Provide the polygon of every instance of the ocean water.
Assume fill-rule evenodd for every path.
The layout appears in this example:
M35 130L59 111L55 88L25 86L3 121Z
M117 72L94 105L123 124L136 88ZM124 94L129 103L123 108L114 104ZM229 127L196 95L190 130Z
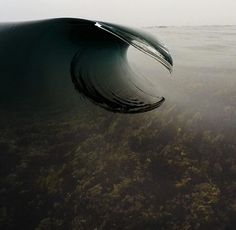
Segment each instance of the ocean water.
M31 98L37 98L30 103L20 100L15 103L2 96L1 101L8 101L1 106L0 119L0 155L1 159L0 222L1 229L151 229L235 229L236 225L236 92L236 67L234 63L236 56L236 26L202 26L200 27L156 27L142 28L148 33L164 42L172 55L174 66L171 74L154 59L130 47L127 55L129 70L123 67L123 62L114 69L117 76L126 75L131 70L137 74L128 80L136 84L137 88L145 87L145 93L157 98L165 97L165 101L153 110L136 114L119 113L110 111L76 92L70 83L64 85L71 93L66 100L65 94L55 93L44 85L41 87L48 92ZM55 64L46 68L45 72L39 74L37 66L30 67L30 73L36 72L36 76L48 76L48 71L53 73L54 69L60 68L60 77L67 72L62 70L63 64L59 66ZM71 54L60 48L59 41L55 44L56 54L50 53L52 57L62 57L60 63L64 63L63 58ZM102 56L94 55L90 63L94 63ZM41 55L34 55L35 60L41 60ZM13 91L7 97L15 98ZM63 88L60 82L54 87ZM104 50L103 56L109 57ZM42 65L47 65L49 58ZM87 65L91 70L94 65Z

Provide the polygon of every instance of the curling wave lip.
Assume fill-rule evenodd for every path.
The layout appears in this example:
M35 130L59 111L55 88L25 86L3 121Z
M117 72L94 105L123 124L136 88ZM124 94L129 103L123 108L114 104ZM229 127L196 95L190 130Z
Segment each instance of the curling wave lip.
M138 31L122 26L111 24L110 23L96 22L95 25L96 26L103 30L116 36L121 39L125 42L131 45L150 56L159 62L166 67L169 71L171 74L173 67L173 61L169 51L166 47L166 46L156 39L147 34L143 33L145 32L139 33Z
M167 48L155 38L145 32L130 28L105 22L93 21L83 19L67 18L55 18L36 21L13 23L4 24L0 23L0 33L1 37L0 50L0 76L1 80L0 89L0 104L9 107L27 107L29 108L41 106L68 108L75 105L80 108L84 106L84 101L81 97L92 102L91 106L96 105L113 112L128 113L140 113L150 111L160 106L166 100L159 92L159 87L150 87L149 76L143 76L131 66L132 62L127 55L127 51L131 46L143 53L150 56L158 61L171 72L173 63L170 53ZM153 72L154 78L150 78L153 82L160 84L160 88L162 83L158 78L158 73Z

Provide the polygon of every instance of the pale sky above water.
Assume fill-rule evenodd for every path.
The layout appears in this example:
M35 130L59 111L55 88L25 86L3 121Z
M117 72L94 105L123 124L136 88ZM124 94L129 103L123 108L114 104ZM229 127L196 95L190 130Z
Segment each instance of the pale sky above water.
M184 25L236 25L236 0L0 0L0 22L13 21L19 21L40 19L44 18L65 17L72 17L98 20L136 26L169 25L179 26Z

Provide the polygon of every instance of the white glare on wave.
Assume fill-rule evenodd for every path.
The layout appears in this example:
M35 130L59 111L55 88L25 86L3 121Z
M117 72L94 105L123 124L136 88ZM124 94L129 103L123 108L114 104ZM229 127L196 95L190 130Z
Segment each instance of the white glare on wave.
M168 84L170 80L171 80L169 71L162 65L161 64L156 62L156 60L146 55L132 46L131 45L128 49L127 54L128 64L129 62L130 67L135 74L136 78L131 81L138 87L142 88L147 93L153 96L159 96L161 95L165 97L166 92L165 91L163 85Z

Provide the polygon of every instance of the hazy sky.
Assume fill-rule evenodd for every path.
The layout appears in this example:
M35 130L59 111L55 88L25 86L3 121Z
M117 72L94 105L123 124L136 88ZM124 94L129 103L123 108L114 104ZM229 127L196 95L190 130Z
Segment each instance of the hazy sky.
M123 24L139 26L156 25L209 25L216 24L220 25L229 24L236 24L236 0L0 0L0 21L17 21L56 17L72 17L94 19L119 23Z

